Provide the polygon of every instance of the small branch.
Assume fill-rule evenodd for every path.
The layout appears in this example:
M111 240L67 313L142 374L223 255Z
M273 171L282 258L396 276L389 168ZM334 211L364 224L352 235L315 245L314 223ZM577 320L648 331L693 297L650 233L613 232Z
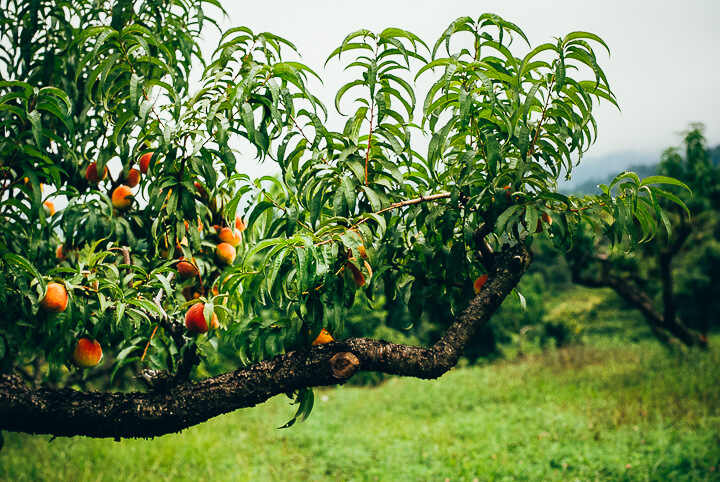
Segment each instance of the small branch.
M287 209L279 204L274 200L263 190L263 195L276 207L281 210L286 214L287 213ZM296 222L303 227L309 231L314 231L310 227L298 219Z
M368 139L366 151L365 168L365 183L366 187L369 183L368 176L368 170L370 155L371 143L373 131L374 111L374 103L371 98L371 104L370 117L369 121L370 123Z
M402 207L417 204L424 202L434 201L440 199L445 199L450 198L451 194L449 193L440 193L427 196L421 196L417 198L391 204L389 207L382 209L372 214L378 214ZM366 217L356 223L353 227L354 228L366 222L372 218Z
M548 107L551 96L552 88L554 84L555 80L554 74L548 87L548 91L541 115L541 117L537 127L535 135L529 147L527 155L528 157L531 156L534 150L534 147L539 136L540 131L542 127L542 124L545 119L546 111Z
M127 246L123 246L120 248L123 256L123 264L130 266L131 266L131 258L129 253L129 249ZM132 277L128 282L128 287L131 288L133 287L133 282ZM128 268L128 273L132 274L132 269Z

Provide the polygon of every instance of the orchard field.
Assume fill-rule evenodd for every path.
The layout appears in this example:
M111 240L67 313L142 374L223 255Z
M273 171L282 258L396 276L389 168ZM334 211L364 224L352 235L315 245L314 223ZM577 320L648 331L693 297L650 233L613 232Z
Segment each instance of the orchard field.
M85 438L56 438L6 433L0 464L0 480L15 480L454 480L717 480L720 463L720 336L711 336L709 350L678 350L672 354L653 339L638 316L629 311L613 309L598 312L599 321L581 342L560 349L532 350L519 359L508 352L506 359L490 364L460 367L433 382L394 377L374 388L347 386L317 391L314 414L304 423L276 431L292 413L285 397L277 397L255 408L225 415L182 432L150 440L96 440ZM588 300L595 295L581 289L574 294Z

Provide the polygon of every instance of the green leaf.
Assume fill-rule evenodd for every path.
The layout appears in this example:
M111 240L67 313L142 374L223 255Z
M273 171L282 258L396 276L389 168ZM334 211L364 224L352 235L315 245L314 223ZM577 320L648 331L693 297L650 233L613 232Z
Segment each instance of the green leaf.
M32 127L32 131L36 144L41 149L43 145L42 140L42 129L40 113L36 110L32 110L34 111L28 113L28 119L30 120Z
M301 293L308 289L308 275L309 261L310 257L307 252L307 248L296 246L294 249L296 257L296 264L297 280L298 292Z
M370 203L372 208L375 213L379 212L383 208L382 203L379 196L370 187L366 186L362 186L361 188L365 193Z
M314 403L314 393L312 388L303 388L297 391L293 405L298 405L298 408L294 417L284 425L277 428L281 429L290 427L297 422L300 423L304 422L309 416L312 411Z
M564 37L563 42L566 44L574 40L581 39L588 39L593 40L601 44L606 50L609 55L610 50L606 43L598 36L594 34L588 32L580 31L576 31L569 34Z
M28 260L22 256L10 253L6 253L3 257L3 261L7 263L12 264L19 267L27 272L33 276L38 282L43 293L45 293L46 289L45 281L32 263Z
M364 81L362 79L358 79L344 85L339 89L336 95L335 100L335 107L338 113L342 114L340 107L340 102L342 97L347 91L356 86L364 85Z
M276 279L285 259L289 253L289 249L286 247L282 247L281 249L275 252L271 251L266 258L266 263L272 260L272 264L266 278L266 286L269 293L271 293Z
M692 193L691 189L687 185L680 181L676 179L669 177L665 176L655 175L643 179L639 184L640 187L645 186L652 184L668 184L678 186L683 188Z
M355 187L352 181L349 177L343 177L341 180L341 185L342 191L346 201L349 211L354 212L356 200Z

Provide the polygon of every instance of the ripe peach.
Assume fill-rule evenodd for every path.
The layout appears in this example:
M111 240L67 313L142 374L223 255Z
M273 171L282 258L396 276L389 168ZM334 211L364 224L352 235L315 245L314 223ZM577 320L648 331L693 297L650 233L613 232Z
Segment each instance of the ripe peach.
M318 336L312 343L312 345L320 345L328 343L334 341L334 339L331 334L326 330L328 329L323 328Z
M52 282L47 285L47 292L40 302L40 307L44 310L50 313L60 313L66 309L68 302L68 296L66 288L62 283Z
M99 183L107 176L108 172L107 166L105 166L103 172L102 176L99 175L96 162L92 162L86 169L85 173L85 177L88 182L95 184Z
M199 272L197 267L193 263L186 261L180 261L177 266L178 273L181 279L188 279L197 276Z
M149 165L152 158L153 154L152 152L146 152L140 157L139 162L140 172L141 170L142 174L147 174L149 169Z
M130 208L133 202L134 197L133 197L131 189L125 185L120 185L113 191L112 196L112 202L113 206L120 211L124 211Z
M72 359L76 366L80 368L91 368L99 364L103 355L101 346L98 342L87 337L81 337L78 341L72 355Z
M246 223L245 222L241 216L236 216L235 221L235 227L241 232L243 232L247 227Z
M488 278L488 274L485 274L476 279L473 286L476 294L478 294L481 290L483 286L486 282Z
M127 177L126 175L124 182L128 187L132 188L138 185L140 180L141 175L139 171L133 168L128 171Z
M194 185L198 193L202 199L206 201L209 200L209 195L206 189L203 185L196 181L195 183L194 181Z
M216 257L221 263L229 265L233 263L235 259L236 255L236 251L234 247L230 244L224 242L217 245L216 252Z
M56 211L53 203L49 201L45 201L43 204L44 209L47 216L51 216L55 214Z
M56 257L58 260L59 261L64 261L66 258L66 256L63 249L63 245L61 244L62 245L58 245L56 249Z
M218 237L219 237L220 242L230 244L233 248L239 245L241 241L241 231L236 228L225 227L220 230Z
M201 303L198 303L191 306L187 312L185 318L185 325L188 331L199 334L205 333L209 331L209 329L217 329L219 326L219 322L216 315L213 313L209 327L203 312L205 304Z

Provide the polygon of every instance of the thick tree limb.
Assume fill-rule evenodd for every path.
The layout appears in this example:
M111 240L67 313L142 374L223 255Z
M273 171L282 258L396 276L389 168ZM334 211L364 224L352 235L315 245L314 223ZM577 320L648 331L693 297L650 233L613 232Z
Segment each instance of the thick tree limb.
M359 370L380 372L427 379L437 378L455 366L465 348L517 284L532 260L532 253L521 244L496 253L495 267L482 291L456 319L443 338L430 348L421 348L362 338L338 341L320 346L309 346L242 369L195 383L181 382L145 392L116 393L104 392L80 392L69 388L59 389L46 388L30 389L18 376L0 375L0 430L67 436L83 435L93 437L128 438L158 436L179 431L225 413L259 404L278 394L287 393L306 387L340 384Z
M612 273L610 262L606 258L597 256L592 258L592 262L600 266L600 270L595 270L594 275L588 275L587 270L583 271L576 265L572 265L572 277L574 282L589 287L610 287L627 303L640 311L656 337L665 344L669 344L672 335L686 345L706 347L707 343L703 341L700 335L687 327L675 316L667 317L657 310L654 303L647 293L624 278ZM667 313L669 308L666 302L665 307ZM673 307L671 314L675 313Z
M672 269L672 261L692 232L691 225L687 222L683 222L680 227L679 232L675 236L672 244L662 249L659 254L658 259L662 289L662 297L664 309L664 318L669 321L675 323L677 320Z

